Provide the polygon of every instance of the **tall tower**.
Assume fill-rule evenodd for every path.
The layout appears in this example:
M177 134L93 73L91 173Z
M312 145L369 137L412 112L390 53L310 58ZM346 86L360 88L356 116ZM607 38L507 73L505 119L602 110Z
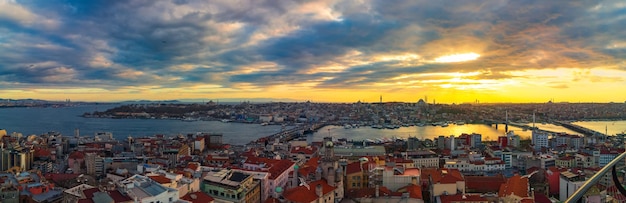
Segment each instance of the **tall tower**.
M336 180L342 177L336 177L337 173L336 172L339 168L338 159L334 153L334 144L331 137L324 137L324 155L321 160L319 166L321 170L321 176L326 179L329 185L336 186L337 182Z
M316 171L316 175L319 179L324 178L328 184L338 189L334 191L338 194L336 198L342 199L344 195L344 175L343 170L339 164L339 158L335 156L334 151L334 144L331 137L325 137L323 142L324 144L324 155L321 159Z
M380 95L380 98L379 101L380 99L379 103L382 104L382 95Z

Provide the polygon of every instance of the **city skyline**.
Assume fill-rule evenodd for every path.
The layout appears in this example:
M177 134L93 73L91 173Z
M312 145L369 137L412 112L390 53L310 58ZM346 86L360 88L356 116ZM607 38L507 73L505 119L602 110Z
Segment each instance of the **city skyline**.
M204 1L184 0L162 1L30 1L0 0L0 78L0 94L2 98L86 101L162 100L189 99L255 99L328 102L378 102L381 95L385 101L413 102L426 97L439 103L463 103L479 101L483 103L522 102L626 102L626 68L626 11L626 4L620 1L579 2L561 1L401 1L397 2L356 0L276 1Z

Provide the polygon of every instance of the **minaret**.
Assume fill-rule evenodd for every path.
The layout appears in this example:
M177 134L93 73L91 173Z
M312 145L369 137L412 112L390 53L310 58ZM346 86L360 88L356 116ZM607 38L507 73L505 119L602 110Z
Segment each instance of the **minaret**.
M299 166L296 164L294 167L292 183L292 188L298 187L299 186L298 179L299 181L299 176L298 172Z
M378 103L382 104L382 95L380 95L380 102Z

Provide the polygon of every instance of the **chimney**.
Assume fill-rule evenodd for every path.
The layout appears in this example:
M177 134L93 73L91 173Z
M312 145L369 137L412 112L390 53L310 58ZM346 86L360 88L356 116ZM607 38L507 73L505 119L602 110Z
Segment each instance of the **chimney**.
M322 176L322 171L321 166L317 166L319 167L316 169L316 180L321 180Z
M320 199L322 198L323 194L322 186L321 184L317 184L316 187L316 193Z

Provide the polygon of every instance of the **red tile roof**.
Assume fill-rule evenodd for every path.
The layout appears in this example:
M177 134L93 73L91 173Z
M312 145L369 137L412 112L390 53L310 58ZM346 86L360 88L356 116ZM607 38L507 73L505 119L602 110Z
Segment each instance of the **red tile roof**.
M172 180L166 177L161 175L156 175L158 176L147 176L156 182L160 184L167 184L172 183Z
M440 181L442 183L447 184L451 183L455 183L459 181L464 181L464 178L460 171L457 169L447 169L443 168L445 169L441 169L444 175Z
M409 197L412 198L419 199L423 199L422 195L422 191L420 186L415 185L411 184L410 184L407 186L403 187L397 190L400 192L404 192L405 191L409 193Z
M273 197L270 197L266 199L263 203L278 203L282 202L280 200Z
M51 152L50 149L46 148L35 148L34 155L34 157L49 157L51 156Z
M528 192L528 178L520 176L517 174L508 179L506 183L502 184L500 187L499 194L498 192L499 197L505 197L513 194L519 197L529 197Z
M244 163L257 165L258 164L265 164L266 169L267 167L267 172L270 174L269 179L274 180L290 168L295 164L293 161L287 160L282 160L272 159L257 157L248 157Z
M500 185L501 185L507 182L504 176L500 174L499 174L495 176L465 176L466 185L466 189L470 192L487 193L487 192L498 193L499 191Z
M369 171L369 167L370 163L375 163L372 161L368 162L363 163L357 162L349 163L346 167L346 174L350 174L359 173L363 171Z
M485 198L478 195L472 195L464 194L466 195L461 194L458 194L454 195L440 195L441 203L461 202L467 202L465 203L472 202L487 202L489 201Z
M108 191L109 196L117 203L121 202L125 202L132 201L132 199L126 195L124 195L117 190L111 190L113 191Z
M286 200L293 202L302 203L309 203L318 199L318 195L316 193L316 187L321 184L323 196L333 191L337 188L327 184L326 180L322 179L308 183L309 187L304 186L300 186L286 190L283 194Z
M91 188L89 189L83 190L83 193L87 199L89 199L93 198L93 194L100 191L99 190L98 188Z
M408 176L420 176L420 172L419 168L408 168L404 171L403 175Z
M199 192L194 192L186 194L185 196L181 197L182 200L186 200L191 202L194 203L208 203L214 201L214 198L203 192L197 191Z
M552 202L548 197L541 193L535 192L534 193L534 202L539 203L552 203Z
M75 151L69 154L69 156L70 159L84 159L84 155L85 157L84 153L77 151Z
M197 171L198 167L199 169L200 164L191 162L189 164L188 162L187 168L188 168L194 171Z

